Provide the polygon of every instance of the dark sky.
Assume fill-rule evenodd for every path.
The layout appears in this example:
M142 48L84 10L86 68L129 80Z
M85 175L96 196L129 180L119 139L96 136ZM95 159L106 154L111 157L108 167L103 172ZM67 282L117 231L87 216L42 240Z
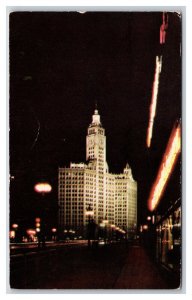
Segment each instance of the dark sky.
M84 14L73 12L14 12L10 16L10 173L15 179L11 180L10 191L10 205L11 220L21 219L34 217L39 201L33 190L34 184L40 179L48 180L53 186L53 191L49 196L49 204L54 215L56 210L57 194L57 174L58 166L68 166L70 161L77 162L85 161L85 140L87 128L91 121L96 101L107 138L107 158L110 172L121 173L127 161L130 165L135 179L138 183L138 202L139 218L145 217L147 200L151 185L155 177L172 128L175 122L181 115L181 63L180 54L181 32L181 20L177 13L169 13L169 25L166 38L166 44L162 47L159 43L159 30L162 23L162 12L88 12ZM155 67L155 56L163 54L163 64L161 73L156 117L151 149L147 150L146 145L146 135L149 117L149 111ZM177 178L173 182L171 190L178 184L178 171Z

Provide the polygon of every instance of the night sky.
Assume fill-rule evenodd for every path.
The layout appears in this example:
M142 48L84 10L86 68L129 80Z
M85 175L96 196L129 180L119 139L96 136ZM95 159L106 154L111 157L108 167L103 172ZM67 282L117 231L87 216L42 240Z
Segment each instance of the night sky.
M102 124L106 131L107 143L107 159L110 173L121 173L127 161L131 166L134 178L138 183L138 213L139 221L146 217L147 209L147 200L152 183L156 175L170 134L175 122L181 115L181 59L180 55L181 31L181 20L177 13L169 13L169 23L165 45L160 46L159 39L159 30L162 23L162 12L89 12L82 14L75 12L15 12L10 15L10 104L9 108L10 116L10 175L13 176L10 182L10 222L32 222L43 204L33 190L34 184L40 180L47 180L53 185L53 192L47 196L46 204L50 212L50 221L56 224L57 202L57 172L59 166L69 166L70 162L85 162L85 139L87 132L96 103L101 117ZM163 62L159 88L158 102L151 148L146 149L146 135L148 124L156 55L163 55ZM165 194L174 198L179 194L180 168L179 162L174 175L170 180L170 185Z

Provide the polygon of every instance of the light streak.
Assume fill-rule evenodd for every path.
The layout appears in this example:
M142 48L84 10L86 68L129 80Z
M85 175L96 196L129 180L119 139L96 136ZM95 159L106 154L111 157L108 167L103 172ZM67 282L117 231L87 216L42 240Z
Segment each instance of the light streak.
M150 108L149 124L148 126L146 143L148 148L150 149L153 130L154 119L156 114L156 109L158 92L159 82L159 78L162 67L162 56L156 56L156 65L154 79L153 83L152 96Z
M162 15L163 21L163 22L160 27L160 44L165 44L166 35L166 31L168 27L168 14L164 12L163 13L163 17Z
M167 147L162 160L156 179L152 187L148 201L148 207L150 211L153 211L157 206L163 194L170 176L173 170L179 154L181 150L181 131L180 124L176 126L175 125L170 136Z

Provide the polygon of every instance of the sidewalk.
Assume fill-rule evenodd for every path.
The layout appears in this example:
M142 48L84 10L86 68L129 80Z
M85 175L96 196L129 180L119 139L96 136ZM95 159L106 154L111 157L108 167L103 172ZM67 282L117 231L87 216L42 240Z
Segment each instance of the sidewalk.
M174 282L167 281L167 277L163 276L163 273L161 269L157 267L157 266L149 257L146 252L144 248L140 246L132 246L129 250L129 254L126 258L125 263L119 276L114 286L115 289L169 289L174 287Z
M167 279L166 273L162 274L162 272L150 258L143 247L139 245L110 245L99 249L93 249L91 250L86 248L78 250L79 251L73 249L66 253L63 257L61 252L60 254L59 263L56 274L47 280L39 283L38 288L45 289L106 289L169 289L178 288L176 282Z

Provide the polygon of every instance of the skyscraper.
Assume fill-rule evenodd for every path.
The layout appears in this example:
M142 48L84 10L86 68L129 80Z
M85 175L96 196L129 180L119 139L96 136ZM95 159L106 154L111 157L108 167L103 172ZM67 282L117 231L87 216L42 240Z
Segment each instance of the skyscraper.
M137 227L137 183L133 178L130 166L127 163L122 174L115 174L109 173L108 165L106 159L106 141L105 130L102 126L100 119L100 116L96 108L92 117L92 121L88 128L86 139L86 163L70 163L70 167L66 168L59 168L58 181L58 203L60 208L59 211L59 227L63 230L67 228L79 230L81 231L85 226L87 221L86 212L88 208L92 210L94 221L99 225L103 220L107 220L109 225L115 225L126 231L127 236L134 235Z

